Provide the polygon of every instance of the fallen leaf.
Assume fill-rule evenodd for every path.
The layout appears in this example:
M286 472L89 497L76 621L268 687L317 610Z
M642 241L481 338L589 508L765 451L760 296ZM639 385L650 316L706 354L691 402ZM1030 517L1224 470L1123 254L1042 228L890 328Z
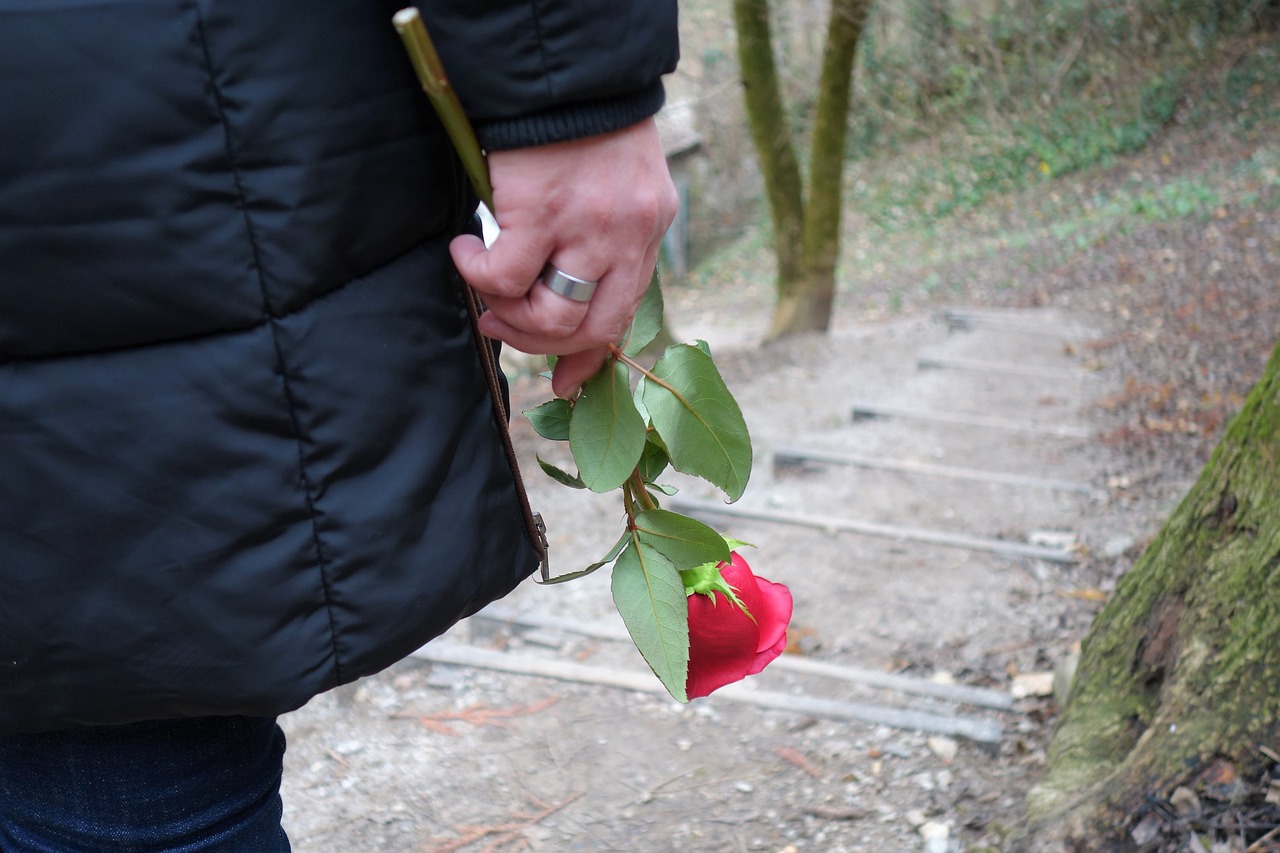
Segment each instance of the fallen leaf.
M509 727L508 719L515 717L529 715L543 710L558 701L558 697L552 696L533 704L503 708L488 708L481 705L476 705L457 711L443 711L425 715L399 714L393 715L398 718L417 719L422 726L433 732L457 737L458 733L447 721L465 722L472 725L505 728Z
M1096 602L1104 602L1108 599L1108 594L1100 589L1092 588L1087 589L1065 590L1059 590L1060 597Z
M1010 688L1010 694L1015 700L1033 697L1051 696L1053 692L1054 672L1031 672L1018 674L1014 678Z

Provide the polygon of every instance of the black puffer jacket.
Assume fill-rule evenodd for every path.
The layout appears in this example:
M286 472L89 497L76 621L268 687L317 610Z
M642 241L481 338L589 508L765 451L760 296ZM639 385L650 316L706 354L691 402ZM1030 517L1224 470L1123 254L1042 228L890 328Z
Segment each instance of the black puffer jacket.
M206 714L274 714L297 707L319 692L383 668L514 586L535 565L445 246L469 216L474 203L389 23L397 5L367 0L0 0L0 732ZM516 147L617 129L654 113L675 57L675 0L460 0L423 3L424 16L487 147Z

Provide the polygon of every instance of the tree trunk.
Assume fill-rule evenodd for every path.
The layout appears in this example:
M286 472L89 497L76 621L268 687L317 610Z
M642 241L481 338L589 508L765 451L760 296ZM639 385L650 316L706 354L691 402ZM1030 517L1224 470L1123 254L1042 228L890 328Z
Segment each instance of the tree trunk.
M790 279L784 289L782 280L778 281L778 295L768 338L774 339L788 335L811 331L820 332L828 328L832 312L835 289L834 268L829 268L824 272L809 270Z
M1122 582L1091 628L1070 699L1051 744L1046 775L1028 799L1028 826L1015 850L1060 849L1064 843L1079 851L1127 849L1127 829L1150 808L1150 798L1167 798L1178 785L1194 786L1215 762L1232 762L1241 779L1248 779L1259 769L1259 745L1276 747L1280 731L1280 497L1280 345L1193 488Z
M778 283L798 277L803 269L801 252L804 217L801 174L793 142L785 118L773 49L768 0L733 0L740 70L744 91L744 100L754 146L760 163L773 226L773 244L778 263Z
M785 118L773 52L767 0L733 0L746 109L769 200L775 253L778 261L776 288L778 297L769 337L828 330L835 291L835 267L839 249L842 179L854 63L858 43L871 0L832 0L815 115L806 206L795 148Z
M857 48L870 5L869 0L832 0L816 107L811 151L808 202L805 212L802 251L804 274L789 290L784 290L782 280L778 281L779 299L772 326L773 337L804 332L825 332L829 328L835 292L835 270L839 252L843 190L843 176L853 69Z

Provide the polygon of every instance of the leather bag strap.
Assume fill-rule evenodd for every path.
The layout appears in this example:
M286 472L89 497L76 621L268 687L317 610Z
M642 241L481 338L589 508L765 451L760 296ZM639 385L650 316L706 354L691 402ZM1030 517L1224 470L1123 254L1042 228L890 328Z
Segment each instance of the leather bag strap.
M498 426L506 455L520 503L528 540L539 558L541 571L545 577L548 566L548 543L544 521L540 513L534 512L531 506L519 466L509 428L510 413L505 403L500 373L500 368L492 340L481 333L478 323L484 307L480 297L472 287L462 281L461 286L470 321L477 352L484 371L493 407L494 420Z

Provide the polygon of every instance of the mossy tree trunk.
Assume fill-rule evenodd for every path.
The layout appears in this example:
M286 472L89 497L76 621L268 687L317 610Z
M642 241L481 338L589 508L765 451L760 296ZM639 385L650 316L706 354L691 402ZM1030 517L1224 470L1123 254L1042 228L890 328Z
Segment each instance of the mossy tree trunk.
M871 0L832 0L823 54L810 151L808 187L806 191L779 87L770 26L768 0L733 0L746 109L754 143L761 164L773 227L773 240L777 263L777 301L770 332L771 337L829 329L835 290L835 268L839 250L842 180L853 69L857 48Z
M1216 760L1232 761L1243 779L1255 772L1261 758L1258 745L1276 747L1280 733L1280 345L1193 488L1122 582L1094 623L1085 642L1074 688L1050 747L1046 777L1028 798L1028 826L1016 850L1042 850L1067 842L1075 851L1124 849L1124 833L1151 796L1166 799L1179 784L1191 785Z

